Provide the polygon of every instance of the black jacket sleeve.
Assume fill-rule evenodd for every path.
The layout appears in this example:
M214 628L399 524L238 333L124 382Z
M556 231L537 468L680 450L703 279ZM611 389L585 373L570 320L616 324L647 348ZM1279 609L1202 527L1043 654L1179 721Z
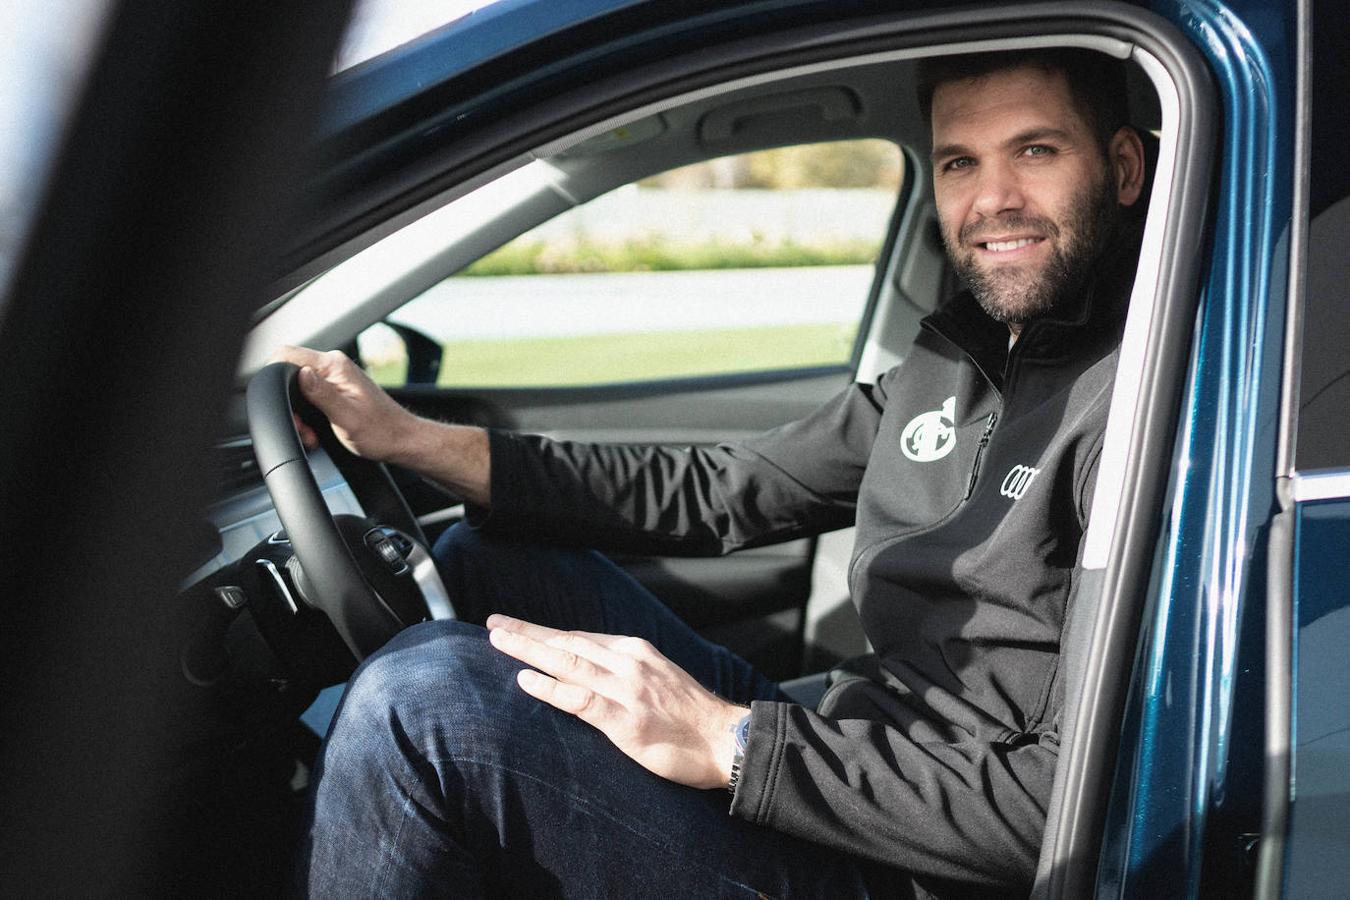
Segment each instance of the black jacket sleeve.
M1054 732L1001 742L920 742L882 721L829 719L799 705L756 701L752 707L751 734L732 808L732 815L920 875L994 889L1032 882L1059 750Z
M885 403L884 385L855 384L807 417L742 443L693 448L573 443L500 431L490 432L492 510L470 510L471 524L555 543L583 545L609 551L691 556L714 555L845 527L853 522L858 490Z

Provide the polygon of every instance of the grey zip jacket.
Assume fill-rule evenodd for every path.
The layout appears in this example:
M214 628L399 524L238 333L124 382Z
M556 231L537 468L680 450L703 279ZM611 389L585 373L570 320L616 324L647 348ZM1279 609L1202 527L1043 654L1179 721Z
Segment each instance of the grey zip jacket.
M1060 642L1088 512L1115 368L1123 290L1091 292L1064 317L1032 321L1010 351L1008 327L991 320L968 294L959 295L928 317L905 361L872 384L854 384L813 414L750 440L702 449L579 444L505 432L491 432L491 514L473 516L482 525L544 540L628 553L710 556L858 525L849 579L851 594L875 653L835 670L818 711L785 702L754 702L748 748L730 812L748 820L928 878L951 879L980 890L1029 886L1039 849L1056 761L1063 695L1059 677Z

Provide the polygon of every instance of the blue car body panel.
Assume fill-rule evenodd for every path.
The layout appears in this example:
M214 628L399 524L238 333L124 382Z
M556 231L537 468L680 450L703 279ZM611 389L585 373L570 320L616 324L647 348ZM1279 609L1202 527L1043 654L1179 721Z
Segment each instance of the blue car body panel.
M502 54L625 7L639 6L651 0L498 0L430 33L332 78L320 132L329 135L379 113L451 79Z
M1295 49L1289 24L1294 4L1185 2L1156 4L1155 10L1177 24L1208 59L1223 105L1220 170L1205 280L1176 451L1173 482L1149 600L1151 612L1143 626L1102 859L1102 891L1113 894L1194 894L1199 890L1208 816L1230 791L1260 792L1260 784L1233 784L1228 770L1239 668L1254 663L1241 653L1243 622L1260 621L1264 604L1264 528L1277 510L1275 456L1294 173L1292 143Z

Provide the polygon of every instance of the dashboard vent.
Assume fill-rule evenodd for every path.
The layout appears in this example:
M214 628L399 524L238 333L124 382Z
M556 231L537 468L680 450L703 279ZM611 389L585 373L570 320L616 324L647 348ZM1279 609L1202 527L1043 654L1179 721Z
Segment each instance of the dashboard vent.
M264 485L263 479L254 456L252 441L247 438L241 438L218 444L214 451L215 467L221 496L233 496Z

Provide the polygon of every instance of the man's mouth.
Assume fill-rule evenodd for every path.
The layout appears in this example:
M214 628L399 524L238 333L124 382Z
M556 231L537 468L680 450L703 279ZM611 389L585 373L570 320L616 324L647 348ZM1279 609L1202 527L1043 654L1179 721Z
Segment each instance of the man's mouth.
M1042 242L1044 237L1021 237L1015 238L979 242L976 246L993 253L1004 253L1018 250Z

